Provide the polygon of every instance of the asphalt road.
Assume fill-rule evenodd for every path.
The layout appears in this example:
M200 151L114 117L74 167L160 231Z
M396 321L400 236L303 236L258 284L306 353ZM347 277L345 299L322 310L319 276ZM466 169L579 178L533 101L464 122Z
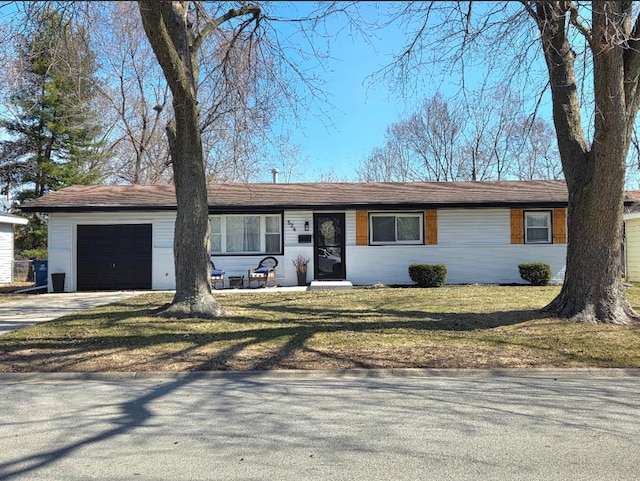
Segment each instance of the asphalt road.
M132 375L69 377L39 375L29 378L6 375L0 376L0 480L248 480L502 480L640 480L640 377L637 371L604 373L526 371L421 374L417 372L379 373L315 373L178 375L138 377Z

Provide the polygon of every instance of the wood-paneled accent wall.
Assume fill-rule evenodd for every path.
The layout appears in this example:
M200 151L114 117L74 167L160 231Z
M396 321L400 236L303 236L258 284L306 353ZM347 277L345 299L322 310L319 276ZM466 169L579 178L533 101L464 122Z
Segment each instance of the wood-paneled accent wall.
M553 244L563 243L567 243L566 236L566 209L563 208L553 209Z
M425 210L425 237L427 245L437 245L438 241L438 235L437 210Z
M356 245L360 246L364 246L368 245L368 211L362 210L357 210L356 213Z
M511 244L524 244L524 213L523 209L511 209Z

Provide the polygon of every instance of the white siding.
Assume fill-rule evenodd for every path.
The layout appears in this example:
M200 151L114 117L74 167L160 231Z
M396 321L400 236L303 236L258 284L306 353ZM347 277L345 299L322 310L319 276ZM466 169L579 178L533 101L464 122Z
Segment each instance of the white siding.
M66 217L61 217L60 214L50 214L48 228L49 250L61 251L70 250L73 243L72 220Z
M175 224L175 215L165 216L153 220L152 234L153 238L152 263L152 289L157 290L168 290L175 289L175 269L173 248Z
M640 282L640 218L627 218L625 222L626 248L626 280L630 282Z
M154 248L152 252L152 289L157 290L170 290L175 289L175 268L173 252L173 248Z
M283 225L284 233L284 243L285 249L288 247L295 247L300 245L305 246L309 246L312 244L299 244L299 235L313 235L313 213L310 211L289 211L285 212ZM304 228L305 222L309 222L309 231L305 231Z
M73 219L67 214L50 213L48 223L48 277L49 291L52 291L51 277L51 273L65 273L65 291L76 291L75 251L75 245L73 232L74 228Z
M9 224L0 223L0 283L10 283L13 279L13 266L14 248L13 225Z
M520 283L525 282L519 277L518 264L525 262L545 262L551 265L554 279L560 281L565 263L566 244L552 245L466 246L449 247L431 246L409 246L405 247L385 246L352 247L347 249L347 277L355 284L367 285L376 283L393 284L413 284L408 274L408 266L412 263L435 264L444 264L448 270L447 283L453 284L474 283Z
M169 249L173 250L175 223L175 216L167 217L155 219L153 221L153 247L157 249Z
M452 246L483 245L487 246L494 245L510 245L510 211L506 209L481 209L452 210L440 209L438 213L438 246Z
M72 232L73 221L69 214L50 213L48 221L48 279L49 291L52 291L51 277L51 273L65 273L65 291L76 291L75 253L75 246L72 241L73 237Z
M367 285L376 283L393 284L413 284L408 274L408 267L411 263L444 264L447 268L447 282L451 284L470 283L518 283L525 282L519 277L518 264L525 262L543 262L551 264L554 282L562 282L566 257L566 244L528 245L514 245L510 243L510 209L440 209L438 213L438 245L406 246L348 246L346 262L348 279L355 284Z
M346 246L356 246L356 210L350 210L345 213L345 238Z
M277 275L278 283L282 285L297 285L297 276L293 262L299 255L309 260L307 268L308 281L312 281L313 271L313 243L300 243L298 235L311 235L313 240L313 234L314 224L312 211L286 211L284 217L284 254L277 270ZM309 222L309 231L304 231L304 226L305 222Z

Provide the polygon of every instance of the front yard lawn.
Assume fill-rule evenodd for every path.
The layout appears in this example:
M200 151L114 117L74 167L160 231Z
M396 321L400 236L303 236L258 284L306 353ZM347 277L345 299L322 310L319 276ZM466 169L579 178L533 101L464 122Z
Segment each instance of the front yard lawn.
M539 310L558 294L559 287L507 286L481 286L471 285L430 289L408 288L361 288L348 291L326 291L279 293L259 290L249 293L229 293L217 297L230 312L228 317L216 321L190 320L171 321L153 315L172 298L168 293L142 294L123 302L86 311L0 336L0 372L69 371L185 371L230 370L383 368L405 368L640 367L640 324L629 326L571 323L564 319L546 317ZM640 287L632 287L626 292L634 308L640 309Z

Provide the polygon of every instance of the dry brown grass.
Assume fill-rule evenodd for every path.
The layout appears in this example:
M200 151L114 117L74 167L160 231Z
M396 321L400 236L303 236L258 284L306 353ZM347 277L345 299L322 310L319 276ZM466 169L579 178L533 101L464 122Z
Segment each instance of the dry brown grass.
M558 287L504 286L456 286L437 289L390 288L284 293L257 291L248 294L234 293L219 297L231 315L218 321L186 320L166 320L154 314L171 299L171 295L158 293L141 295L124 302L103 307L28 328L0 337L0 372L61 371L180 371L225 370L387 368L628 367L640 368L640 325L626 326L570 323L566 320L546 317L539 310L558 293ZM632 287L627 292L632 305L640 308L640 288Z
M15 294L15 292L24 289L29 288L34 286L34 282L15 282L11 283L0 284L0 304L12 301L28 295L29 294Z

